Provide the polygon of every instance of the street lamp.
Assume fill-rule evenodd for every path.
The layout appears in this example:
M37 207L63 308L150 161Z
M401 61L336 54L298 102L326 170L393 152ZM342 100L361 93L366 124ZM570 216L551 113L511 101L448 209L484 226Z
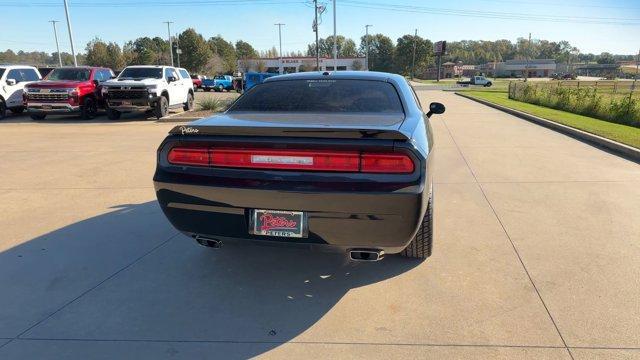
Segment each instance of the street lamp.
M281 28L286 24L282 23L277 23L273 25L279 26L278 27L279 41L279 73L282 74L284 73L284 69L282 57L282 49L281 32Z
M60 21L53 20L48 21L51 22L53 26L54 34L56 45L58 58L59 62L59 66L62 67L62 63L59 45L57 32L56 23Z
M366 50L365 67L368 72L369 70L369 35L368 31L369 27L371 27L374 25L365 25L365 31L366 35L365 36L366 46Z

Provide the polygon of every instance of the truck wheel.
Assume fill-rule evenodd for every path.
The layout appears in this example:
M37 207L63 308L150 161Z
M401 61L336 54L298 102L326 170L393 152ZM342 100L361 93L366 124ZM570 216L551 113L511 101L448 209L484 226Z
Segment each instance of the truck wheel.
M43 120L46 116L46 114L42 113L35 113L30 115L31 119L36 120Z
M159 119L166 116L168 112L168 104L169 106L168 100L165 96L161 96L157 102L155 106L154 112L157 119Z
M187 101L188 102L184 103L183 108L184 111L188 111L193 110L194 106L194 98L192 93L188 93Z
M5 103L1 98L0 101L0 119L4 119L6 116L6 107Z
M204 88L202 89L206 92L210 92L212 90L209 88Z
M223 92L224 88L224 86L220 84L220 86L219 84L216 88L216 92Z
M432 251L433 220L432 201L432 197L430 196L427 208L427 210L419 229L415 237L409 244L400 254L405 257L421 259L426 259L431 255Z
M20 114L24 112L25 108L22 106L18 107L12 108L9 110L14 114Z
M94 118L97 114L97 105L94 99L90 97L86 97L81 107L81 111L80 115L83 120L89 120Z
M486 85L485 83L485 87L491 87L492 85L491 81L490 83L489 81Z
M118 111L113 109L107 109L107 115L108 119L112 120L116 120L120 119L121 115L122 114Z

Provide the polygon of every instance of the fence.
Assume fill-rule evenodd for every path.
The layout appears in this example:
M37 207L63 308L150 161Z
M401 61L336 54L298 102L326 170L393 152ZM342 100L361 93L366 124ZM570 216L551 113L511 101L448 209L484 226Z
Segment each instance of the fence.
M511 99L570 112L616 123L640 127L640 82L634 85L633 81L560 81L538 82L527 82L511 81L508 90L510 100Z

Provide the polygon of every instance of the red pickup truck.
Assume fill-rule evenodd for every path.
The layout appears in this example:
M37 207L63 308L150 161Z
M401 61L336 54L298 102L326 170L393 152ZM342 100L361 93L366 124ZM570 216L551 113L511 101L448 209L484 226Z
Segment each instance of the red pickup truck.
M25 106L32 119L40 120L51 114L60 114L79 113L82 119L91 119L96 116L99 109L104 108L105 104L101 94L101 83L114 77L112 69L97 67L62 67L55 69L41 81L27 85L24 90L24 98Z

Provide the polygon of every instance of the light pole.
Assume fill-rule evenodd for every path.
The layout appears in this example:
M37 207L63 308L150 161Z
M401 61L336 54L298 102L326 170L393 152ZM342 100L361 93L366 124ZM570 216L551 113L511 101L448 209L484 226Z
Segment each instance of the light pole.
M314 1L315 17L314 23L315 39L316 60L316 71L320 71L319 60L319 53L318 26L318 5L317 0L312 0Z
M74 49L74 45L72 31L69 14L67 0L64 0L64 4L66 19L70 41L71 49L74 62L74 66L77 66L77 59L76 54Z
M336 0L333 0L333 47L334 67L334 71L337 71L337 34L336 27L337 29L336 20Z
M169 48L171 63L172 68L174 65L173 53L170 26L173 22L169 21L165 21L167 22L162 22L167 24L168 34Z
M62 61L59 46L56 24L56 23L60 21L52 20L48 22L51 22L53 26L54 34L56 45L58 58L59 62L59 66L62 67Z
M365 25L365 30L366 52L365 65L366 71L369 71L369 37L368 28L374 26L372 25Z
M278 27L279 41L279 73L282 74L284 73L283 58L282 53L281 28L286 24L282 23L277 23L273 25L279 26Z

